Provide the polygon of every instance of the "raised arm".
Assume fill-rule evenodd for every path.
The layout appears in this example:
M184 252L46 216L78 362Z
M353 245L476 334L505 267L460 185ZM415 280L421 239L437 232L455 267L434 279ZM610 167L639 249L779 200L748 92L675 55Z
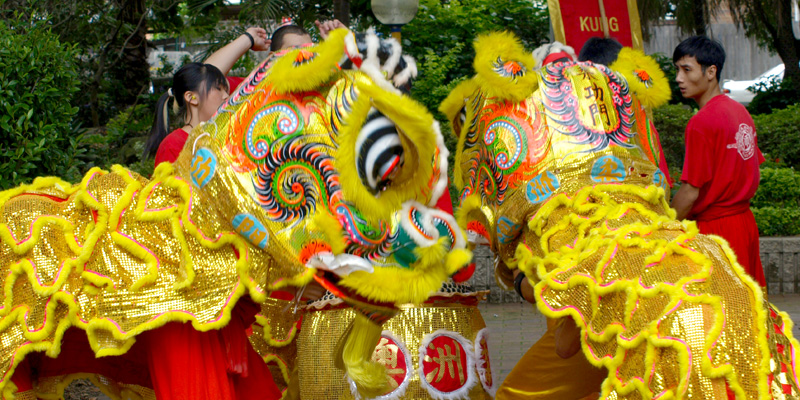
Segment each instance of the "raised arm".
M215 66L226 75L228 74L235 63L242 56L249 50L260 51L268 51L270 46L271 41L267 38L267 33L265 29L256 27L251 27L246 30L246 34L242 34L236 39L214 53L205 60L205 63L210 64ZM250 37L252 37L252 43Z

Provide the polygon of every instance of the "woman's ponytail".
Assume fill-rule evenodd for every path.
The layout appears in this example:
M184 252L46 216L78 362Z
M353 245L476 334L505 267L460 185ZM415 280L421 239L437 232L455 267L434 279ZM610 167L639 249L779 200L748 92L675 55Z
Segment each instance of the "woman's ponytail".
M159 146L169 133L169 100L173 97L172 88L170 88L167 93L164 93L159 99L156 105L156 111L153 125L151 129L150 134L145 144L143 155L145 159L155 155Z

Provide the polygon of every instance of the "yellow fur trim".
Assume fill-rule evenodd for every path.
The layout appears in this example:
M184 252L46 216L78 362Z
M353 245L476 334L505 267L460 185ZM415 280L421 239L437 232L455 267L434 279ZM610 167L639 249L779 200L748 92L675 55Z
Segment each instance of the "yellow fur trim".
M442 102L438 108L440 112L444 114L451 123L454 119L458 117L459 112L466 106L465 100L474 94L478 89L478 84L472 79L468 79L458 84ZM456 137L460 137L462 132L453 132Z
M371 273L363 271L356 271L342 278L340 284L354 290L359 294L370 299L385 302L392 302L398 304L412 303L417 304L424 302L430 295L440 289L441 285L450 275L469 262L472 253L465 249L456 249L448 255L449 247L448 243L449 239L443 237L438 240L437 244L423 248L418 247L414 250L417 260L409 269L397 267L389 267L377 268Z
M277 348L284 347L292 343L294 340L298 331L296 323L294 323L285 338L275 338L271 331L270 321L262 315L258 314L256 316L256 324L263 326L263 337L266 343L271 346Z
M333 255L344 253L346 246L345 233L340 223L329 213L322 212L320 213L316 213L312 221L311 228L317 230L322 231L331 247Z
M287 384L289 383L291 378L287 363L279 356L275 354L267 354L262 357L263 361L267 363L273 362L279 367L282 377Z
M665 216L649 210L638 203L618 203L608 193L621 193L635 195L656 207L668 210L663 191L653 186L645 188L631 185L599 185L585 188L570 197L562 193L541 207L529 223L529 228L539 236L543 257L536 257L523 243L518 246L515 256L519 268L534 283L538 309L549 318L572 317L582 330L582 348L587 359L595 366L608 368L609 374L602 386L601 398L607 397L612 390L623 396L637 390L645 397L654 396L647 385L634 379L622 383L615 372L625 360L625 351L648 342L644 365L652 365L656 358L655 348L673 348L678 356L679 377L687 376L690 361L686 348L676 341L657 337L657 319L641 330L642 334L631 340L617 340L618 347L613 357L596 359L586 341L605 342L624 332L625 327L615 324L607 326L601 335L586 327L588 322L575 308L565 307L558 310L550 309L543 295L544 289L564 290L581 285L588 290L592 300L590 312L597 313L599 309L596 299L614 293L626 293L628 297L623 315L627 326L640 298L650 298L657 295L668 295L671 301L663 310L672 309L681 303L700 304L710 307L714 313L713 325L706 334L703 355L710 351L723 330L725 318L721 298L708 294L689 294L682 289L691 282L708 278L714 265L706 255L682 246L700 233L695 222L674 222L674 211ZM681 278L673 284L657 283L647 289L636 280L618 280L601 286L590 277L582 274L574 274L566 282L558 275L603 250L594 275L601 274L617 247L649 250L652 254L644 259L645 263L655 263L672 254L684 257L701 267L696 273ZM767 338L767 312L761 290L736 261L735 255L723 239L711 236L712 240L719 244L731 265L731 270L753 295L760 354L758 384L759 398L768 398L770 394L767 379L770 369L770 356ZM725 378L731 390L739 397L745 397L745 393L732 366L728 364L715 367L708 357L702 357L701 366L702 374L710 378ZM571 248L566 246L550 251L549 238L566 228L578 230L577 240ZM617 219L631 209L650 221L626 225L613 231L599 221ZM666 222L685 232L672 240L643 238L661 229ZM551 212L560 207L567 207L575 211L543 232L543 228ZM689 382L682 377L676 388L665 394L665 399L687 391ZM785 334L796 347L797 343L788 329ZM643 382L650 382L650 371L646 371Z
M342 354L342 359L347 375L355 382L360 394L368 398L376 397L385 393L389 382L385 367L379 363L371 361L375 348L375 344L379 341L382 331L381 327L357 312L354 321L345 341Z
M479 194L472 194L464 199L456 210L455 215L457 223L462 227L466 227L468 223L471 219L469 215L475 211L480 211L482 204L482 202Z
M495 97L516 102L520 101L531 95L538 85L538 74L534 71L535 61L530 53L525 50L519 40L512 32L496 32L479 36L474 43L476 54L473 65L477 74L474 79L482 89L490 97ZM501 74L497 71L505 73L504 68L511 68L521 71L521 75L514 77Z
M476 95L476 92L480 89L477 83L473 78L460 83L448 96L442 103L439 108L441 113L445 114L457 140L457 149L463 150L469 123L475 116L472 115L473 110L468 106L467 102L470 96ZM456 151L452 168L453 178L453 183L460 188L464 186L462 175L461 162L463 155L463 151ZM454 121L458 118L460 118L459 114L462 109L465 109L466 118L461 127L460 133L455 131Z
M469 264L472 259L472 251L465 249L455 249L448 253L445 260L445 264L447 268L447 273L450 275L454 274L460 270L460 269Z
M414 200L427 205L434 191L428 181L433 174L435 153L446 154L446 149L439 149L436 135L432 135L434 119L424 106L408 97L385 91L370 83L357 81L356 86L359 96L352 105L352 110L344 126L340 132L338 153L334 163L341 175L339 181L345 198L353 202L360 213L372 226L378 226L380 221L387 221L395 210L399 210L405 201ZM386 189L377 196L371 193L362 182L357 171L356 143L360 132L368 113L373 106L394 123L398 127L404 151L404 164L398 175Z
M632 91L645 107L652 109L667 103L671 97L671 91L668 80L657 62L651 57L639 50L625 47L620 52L617 59L608 67L625 77Z
M153 181L143 186L144 179L119 166L113 166L111 173L121 177L125 184L120 197L110 210L91 196L88 187L91 181L110 173L96 168L89 170L79 185L71 185L56 178L38 178L31 184L0 192L0 207L17 195L46 191L52 195L54 190L60 192L56 197L69 198L79 207L96 213L96 222L89 223L84 231L79 231L73 223L60 216L42 216L31 225L30 237L15 239L7 225L0 223L0 242L16 254L25 255L41 244L43 227L61 229L69 248L75 255L74 259L65 261L53 283L39 281L30 260L21 260L8 266L9 273L4 282L4 306L0 313L0 331L8 329L13 323L25 326L28 308L12 305L12 291L21 278L39 296L50 299L46 304L46 315L56 315L56 307L67 308L66 315L60 318L46 318L43 326L31 331L22 329L27 342L15 350L14 363L5 370L0 388L5 394L17 365L32 351L43 352L51 358L60 354L62 338L67 329L74 326L85 331L91 348L98 357L125 354L135 342L135 337L145 331L156 329L171 321L189 322L200 332L223 328L230 320L232 310L240 297L247 293L256 302L263 302L267 295L249 275L248 251L254 251L244 238L232 231L219 233L214 239L207 239L190 219L188 206L192 191L190 184L173 176L173 167L168 163L162 163L155 171ZM84 267L103 238L127 251L147 265L147 274L132 284L131 289L144 288L157 278L156 260L153 255L129 238L116 231L125 211L125 217L138 221L170 221L173 233L180 244L187 279L176 283L176 288L188 287L194 278L187 237L191 236L199 245L211 250L233 246L239 254L235 267L239 275L239 281L216 320L201 323L192 315L181 312L167 312L124 332L111 320L92 317L87 322L79 317L77 301L72 293L59 290L74 271L80 273L88 293L115 289L111 279L83 271ZM179 198L175 207L157 211L145 211L147 198L158 185L175 190ZM301 286L313 279L315 269L307 269L293 277L266 283L267 291L290 285ZM109 338L116 342L117 347L103 347L100 343L108 343ZM83 238L82 245L78 245L78 237Z
M15 394L17 394L18 389L16 385L11 381L8 381L3 389L2 394L4 400L12 400L16 398Z
M340 70L338 64L344 54L345 43L344 38L350 31L346 29L338 29L331 32L328 38L323 42L317 45L305 48L299 48L290 51L277 60L269 71L269 75L265 78L278 94L309 91L317 88L322 84L328 81ZM314 57L309 60L304 60L305 57Z

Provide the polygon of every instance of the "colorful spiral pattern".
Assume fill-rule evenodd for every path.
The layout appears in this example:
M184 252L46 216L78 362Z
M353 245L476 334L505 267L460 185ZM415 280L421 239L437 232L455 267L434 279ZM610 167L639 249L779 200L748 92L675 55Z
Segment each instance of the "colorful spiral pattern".
M258 166L257 174L254 180L254 187L257 195L256 200L274 222L290 222L307 216L314 212L319 202L327 207L340 190L338 174L333 166L333 159L321 149L320 145L300 143L300 137L293 137L284 143L276 142L267 156L264 163Z

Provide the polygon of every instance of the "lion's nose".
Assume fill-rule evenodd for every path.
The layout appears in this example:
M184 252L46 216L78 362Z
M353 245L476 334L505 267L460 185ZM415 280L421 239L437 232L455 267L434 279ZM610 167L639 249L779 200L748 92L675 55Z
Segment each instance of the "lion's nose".
M400 170L404 162L404 151L397 127L392 121L379 112L373 109L369 113L366 121L359 134L356 144L358 174L362 182L374 195L388 186Z

